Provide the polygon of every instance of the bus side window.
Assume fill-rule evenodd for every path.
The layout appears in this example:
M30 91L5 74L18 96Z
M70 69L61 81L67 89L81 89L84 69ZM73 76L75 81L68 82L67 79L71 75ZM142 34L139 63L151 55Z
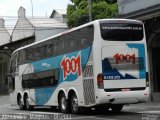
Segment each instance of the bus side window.
M83 46L86 40L87 39L83 39L82 37L81 42L82 47Z
M58 53L59 55L64 54L64 40L65 36L63 34L60 38L59 36L59 40L57 41L58 45L57 43L58 49Z
M63 54L69 53L76 50L75 49L74 46L75 48L74 35L71 31L71 33L67 33L65 34L63 40L64 38L64 48L65 48L63 52L65 53Z
M43 59L48 58L53 56L53 42L51 41L47 42L49 41L45 42L44 42L40 48L41 48L41 57L39 58Z
M17 71L17 52L13 54L11 60L10 70L10 74L16 75L15 74Z
M8 78L9 91L10 93L15 90L15 78L11 75L9 75Z
M19 51L18 56L18 58L17 65L25 64L26 62L26 49Z
M56 43L53 43L53 55L57 55L57 52Z
M78 49L82 49L88 47L93 43L94 35L94 29L93 25L91 25L80 29L76 31L77 33L76 32L77 36L76 39L77 37L76 43L77 41L77 47Z
M54 45L51 43L49 45L48 43L47 50L47 56L49 57L53 56L53 49Z
M35 58L34 54L36 53L32 51L34 51L35 50L31 47L28 47L26 50L26 62L32 62Z
M12 92L15 88L15 75L18 69L17 68L17 51L15 54L14 52L11 58L10 67L9 74L7 78L8 78L9 88L9 92Z

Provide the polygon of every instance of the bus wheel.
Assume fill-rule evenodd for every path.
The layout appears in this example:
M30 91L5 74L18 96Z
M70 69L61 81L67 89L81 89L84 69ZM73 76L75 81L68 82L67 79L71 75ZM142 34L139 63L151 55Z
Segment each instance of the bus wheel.
M18 103L20 110L24 110L25 108L25 106L23 104L22 98L20 97L18 97Z
M61 93L59 99L59 108L62 113L67 113L68 111L68 102L66 98L64 93Z
M29 98L27 94L25 97L25 106L28 111L29 109L29 111L34 109L34 106L30 105L29 100Z
M78 105L78 99L75 93L71 96L70 102L71 108L72 113L77 114L80 112L80 107Z
M123 106L124 105L111 105L112 112L117 113L118 113L122 110Z

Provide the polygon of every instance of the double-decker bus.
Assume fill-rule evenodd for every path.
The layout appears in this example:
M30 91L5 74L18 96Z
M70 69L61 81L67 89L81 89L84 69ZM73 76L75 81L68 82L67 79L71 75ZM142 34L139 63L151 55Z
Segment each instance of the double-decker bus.
M148 68L147 63L146 40L143 22L135 20L123 19L102 19L100 20L96 20L43 40L18 49L13 52L11 59L9 83L10 87L10 97L13 104L18 104L20 108L29 110L34 108L36 106L44 106L59 107L61 112L66 113L70 111L73 113L78 113L81 109L94 107L97 110L106 110L110 109L114 112L120 112L125 104L133 104L148 101L149 96Z

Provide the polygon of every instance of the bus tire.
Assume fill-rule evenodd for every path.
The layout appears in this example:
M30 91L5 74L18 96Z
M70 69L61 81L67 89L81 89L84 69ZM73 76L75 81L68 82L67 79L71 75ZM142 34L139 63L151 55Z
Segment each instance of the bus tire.
M29 100L28 94L27 96L26 94L24 100L25 104L25 108L29 111L34 109L34 106L30 105Z
M68 113L68 102L64 93L61 93L59 97L59 108L62 113Z
M72 94L70 101L71 111L73 114L78 114L80 111L80 107L78 105L78 99L76 94L74 94L76 93Z
M121 105L111 105L111 108L113 113L117 113L121 112L121 111L123 107L123 105L119 104Z
M18 95L17 99L18 105L20 109L21 110L25 110L25 107L23 103L21 95Z

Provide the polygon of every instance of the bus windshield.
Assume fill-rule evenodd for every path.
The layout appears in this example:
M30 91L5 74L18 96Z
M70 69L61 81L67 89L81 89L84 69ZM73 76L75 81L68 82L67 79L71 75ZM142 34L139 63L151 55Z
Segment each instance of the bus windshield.
M139 23L100 23L100 25L101 35L104 40L115 41L138 41L142 40L144 35L143 34L143 25Z

